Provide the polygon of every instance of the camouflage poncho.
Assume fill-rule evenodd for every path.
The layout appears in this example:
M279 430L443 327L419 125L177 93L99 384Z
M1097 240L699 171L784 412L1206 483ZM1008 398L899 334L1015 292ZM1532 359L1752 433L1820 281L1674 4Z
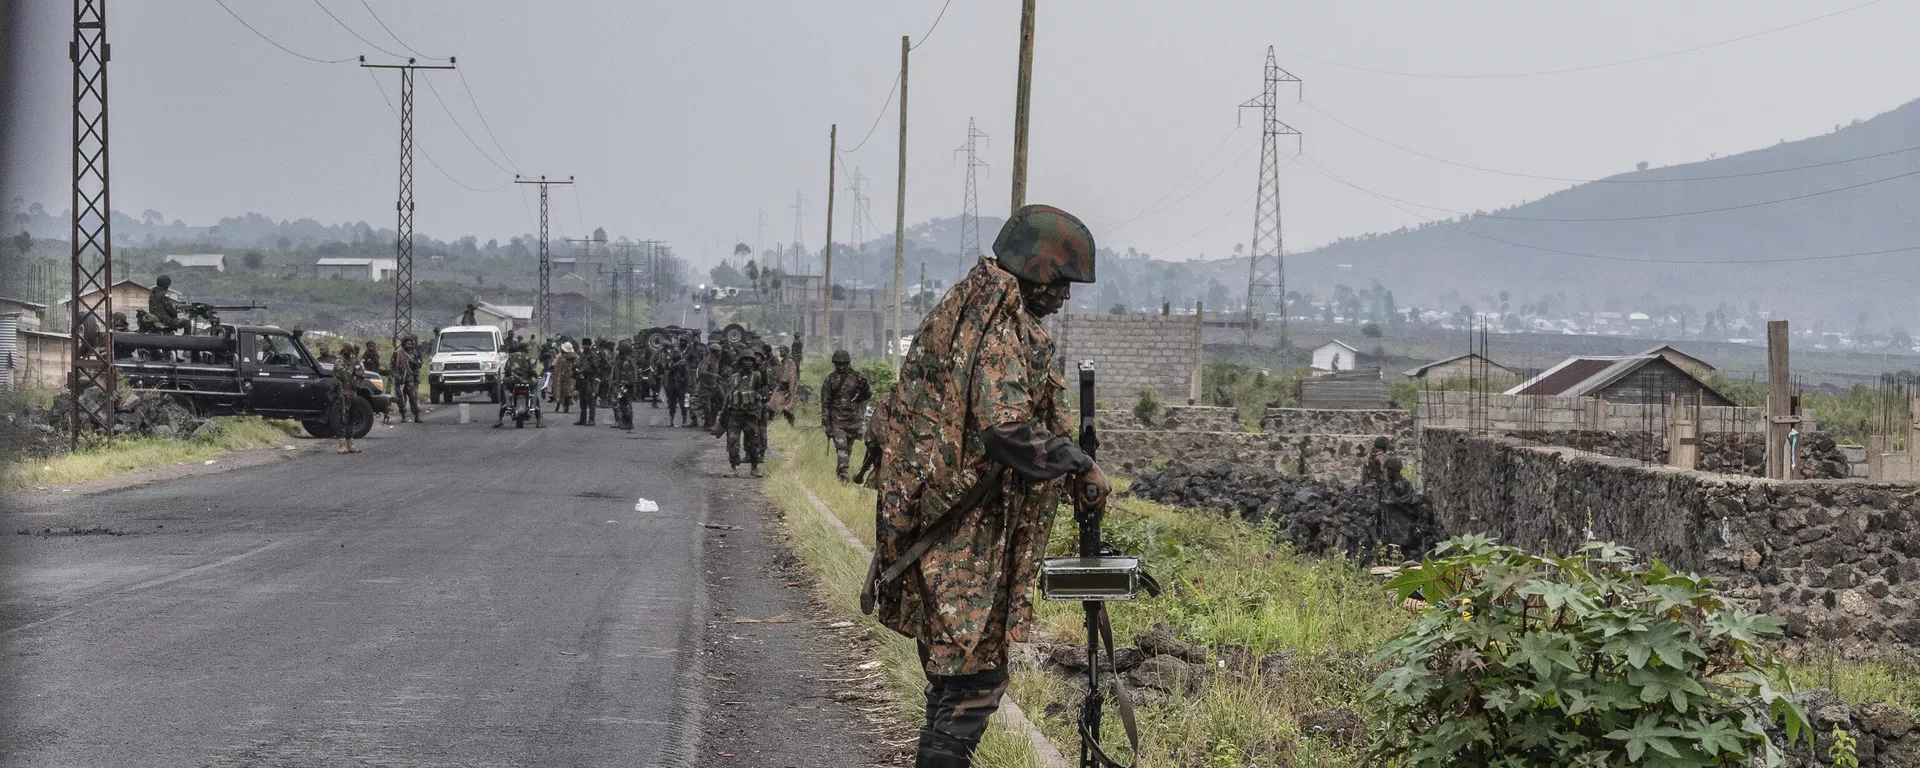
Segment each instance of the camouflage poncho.
M999 476L1001 493L964 515L953 531L895 580L878 585L875 596L876 616L888 627L928 645L931 652L925 668L929 675L963 675L1004 665L1009 642L1023 640L1032 614L1032 590L1058 501L1058 479L1029 483L987 458L981 435L998 424L1031 423L1055 435L1068 434L1063 378L1050 369L1055 347L1037 320L1023 308L1017 280L986 257L944 297L918 329L901 369L900 380L880 410L888 417L880 431L885 453L879 475L876 532L878 563L891 563L918 538L921 526L939 518L984 476Z

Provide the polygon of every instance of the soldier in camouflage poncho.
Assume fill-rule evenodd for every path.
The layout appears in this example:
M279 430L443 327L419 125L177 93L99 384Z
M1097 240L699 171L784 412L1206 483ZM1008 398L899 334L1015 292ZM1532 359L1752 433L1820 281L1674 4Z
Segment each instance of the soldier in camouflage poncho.
M836 476L843 482L847 483L852 442L860 438L865 429L864 407L871 398L870 380L865 374L852 367L850 355L845 349L835 351L832 356L833 370L822 383L821 422L824 431L834 446L836 455Z
M1026 206L1007 223L994 244L995 258L982 260L935 307L916 332L896 385L883 408L883 459L877 475L876 552L868 594L862 596L886 626L916 640L928 679L927 724L921 729L917 766L966 767L1007 684L1007 646L1026 638L1032 614L1033 585L1061 496L1061 477L1078 476L1096 501L1105 497L1107 483L1092 460L1070 442L1064 378L1052 368L1055 347L1040 322L1063 305L1071 282L1092 282L1094 246L1090 232L1073 216L1048 206Z

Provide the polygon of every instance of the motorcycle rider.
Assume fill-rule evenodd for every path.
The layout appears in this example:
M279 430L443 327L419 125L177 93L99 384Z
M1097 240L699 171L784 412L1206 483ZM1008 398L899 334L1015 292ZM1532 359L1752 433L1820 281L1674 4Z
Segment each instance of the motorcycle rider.
M537 428L543 428L539 399L533 393L537 377L535 364L524 343L516 342L510 348L510 355L504 371L505 381L502 388L505 393L494 428L503 427L504 419L513 408L514 391L516 387L525 387L529 393L527 403L532 412Z

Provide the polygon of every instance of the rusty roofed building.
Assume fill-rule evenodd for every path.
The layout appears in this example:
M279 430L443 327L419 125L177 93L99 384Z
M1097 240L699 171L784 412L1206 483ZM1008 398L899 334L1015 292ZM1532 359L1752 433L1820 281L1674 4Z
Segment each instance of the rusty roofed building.
M1597 397L1612 402L1664 402L1673 395L1682 395L1691 401L1697 394L1703 406L1733 406L1733 402L1694 375L1664 356L1650 355L1618 357L1572 357L1507 391L1507 395L1538 395L1568 397Z

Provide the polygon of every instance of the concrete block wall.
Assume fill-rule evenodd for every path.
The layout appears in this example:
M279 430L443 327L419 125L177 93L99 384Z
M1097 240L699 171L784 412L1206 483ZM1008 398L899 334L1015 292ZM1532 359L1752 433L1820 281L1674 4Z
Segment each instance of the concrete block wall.
M1920 647L1920 486L1836 481L1776 481L1670 468L1528 444L1512 438L1474 436L1454 429L1425 429L1420 438L1422 487L1445 534L1485 533L1524 548L1570 552L1589 539L1616 541L1682 569L1713 575L1731 597L1785 621L1790 638L1836 644L1842 652L1872 653Z
M1479 396L1471 392L1431 391L1420 393L1415 412L1421 427L1468 428L1477 420L1496 432L1513 432L1539 430L1598 430L1645 431L1649 422L1657 429L1665 429L1667 406L1599 401L1588 398L1493 394ZM1766 423L1763 409L1716 406L1699 408L1701 432L1764 432ZM1814 412L1809 408L1803 412L1802 432L1818 430Z
M1066 367L1069 389L1078 391L1075 379L1078 362L1091 359L1096 363L1096 396L1110 408L1130 408L1140 392L1147 385L1155 388L1166 405L1184 404L1188 398L1192 373L1201 363L1202 348L1196 344L1193 316L1069 314L1048 318L1046 326Z

